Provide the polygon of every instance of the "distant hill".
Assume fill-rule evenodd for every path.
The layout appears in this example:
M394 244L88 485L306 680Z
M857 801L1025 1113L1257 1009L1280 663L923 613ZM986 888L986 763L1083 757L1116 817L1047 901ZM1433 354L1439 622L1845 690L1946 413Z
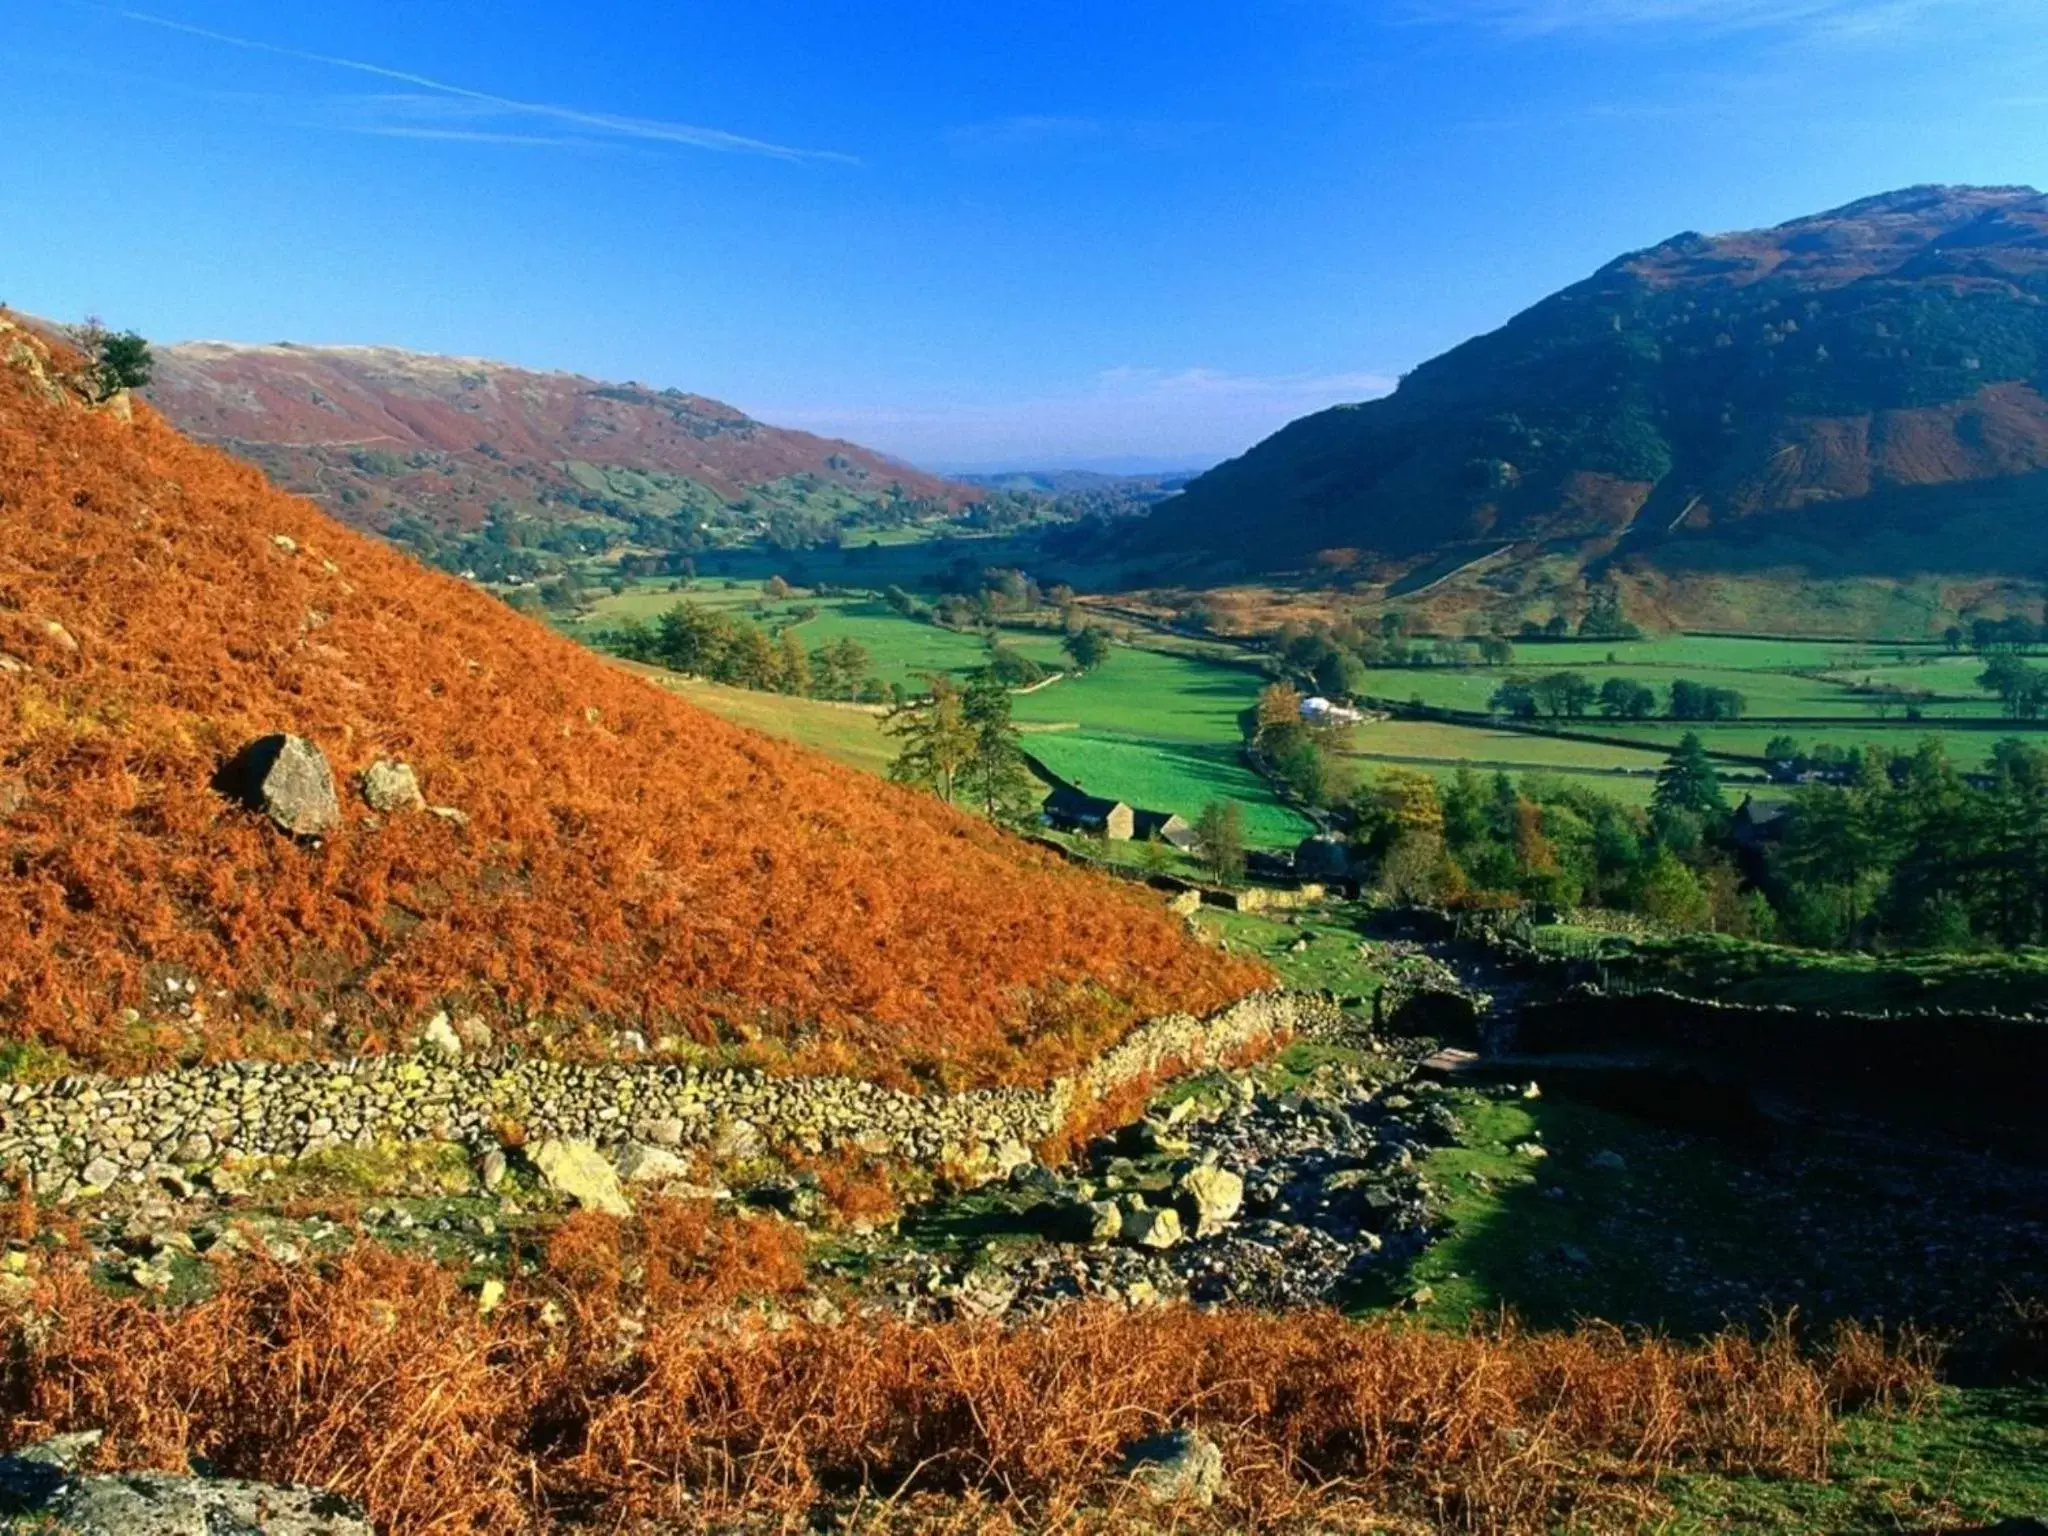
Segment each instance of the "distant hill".
M149 397L180 429L256 463L280 486L312 497L351 525L398 538L449 567L489 565L509 546L574 548L580 530L660 548L692 550L739 538L807 542L834 529L867 529L951 516L980 493L850 443L771 426L704 396L383 347L253 346L199 342L160 347Z
M1149 474L1115 474L1082 469L1049 469L960 475L959 479L994 498L1007 498L1033 506L1041 515L1063 520L1092 517L1115 518L1142 514L1182 489L1194 478L1195 471Z
M1914 187L1768 229L1714 237L1687 233L1631 255L1413 371L1391 397L1307 416L1197 480L1124 535L1127 552L1209 574L1344 570L1397 594L1453 578L1506 597L1534 579L1567 584L1604 576L1665 593L1689 581L1773 569L1825 576L2039 576L2048 569L2048 197L2028 188Z
M0 316L0 897L0 1049L57 1049L79 1063L145 1067L190 1057L346 1052L404 1043L435 1009L475 1009L526 1045L600 1051L615 1030L903 1080L984 1083L1046 1075L1113 1036L1140 1013L1207 1009L1263 980L1262 969L1195 943L1150 893L1077 870L937 801L732 726L631 676L463 581L430 570L272 487L251 467L181 436L148 406L86 402L78 359ZM314 840L294 838L214 786L243 745L278 732L307 738L327 757L339 795L339 819ZM372 810L357 776L387 757L411 765L429 808Z

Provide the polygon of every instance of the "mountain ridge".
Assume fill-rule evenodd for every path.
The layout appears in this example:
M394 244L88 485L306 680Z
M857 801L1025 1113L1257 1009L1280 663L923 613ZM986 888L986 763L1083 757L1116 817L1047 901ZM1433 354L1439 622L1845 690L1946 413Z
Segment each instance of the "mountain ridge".
M577 524L664 547L689 549L730 537L770 535L820 536L837 527L948 517L974 502L981 493L856 444L771 425L710 396L468 357L365 344L323 345L198 341L160 346L147 398L187 434L228 447L265 470L283 488L310 496L350 525L405 539L425 554L498 523L528 522L544 533Z
M1710 236L1687 232L1630 253L1413 370L1391 396L1306 416L1202 477L1124 533L1126 549L1156 557L1189 556L1249 573L1344 569L1391 585L1419 567L1506 543L1522 562L1565 555L1597 580L1619 564L1662 570L1745 562L1744 547L1805 542L1818 566L2032 575L2048 563L2048 543L1978 504L2012 492L2027 506L2048 495L2048 197L2031 188L1919 187L1881 194L1765 229Z

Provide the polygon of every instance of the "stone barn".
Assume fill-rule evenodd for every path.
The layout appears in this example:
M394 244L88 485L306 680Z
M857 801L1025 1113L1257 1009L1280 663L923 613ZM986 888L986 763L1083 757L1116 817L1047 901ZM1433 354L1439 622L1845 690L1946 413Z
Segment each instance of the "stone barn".
M1103 836L1109 840L1126 841L1134 836L1137 813L1125 802L1088 795L1078 788L1062 785L1054 788L1043 803L1042 813L1048 825L1055 829Z

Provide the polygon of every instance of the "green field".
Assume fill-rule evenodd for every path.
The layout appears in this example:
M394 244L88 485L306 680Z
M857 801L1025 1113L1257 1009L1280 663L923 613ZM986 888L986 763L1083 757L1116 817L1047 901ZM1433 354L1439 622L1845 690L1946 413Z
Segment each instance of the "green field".
M1070 676L1015 700L1015 717L1027 727L1026 747L1052 771L1095 794L1113 797L1143 808L1173 811L1192 821L1210 799L1234 800L1243 805L1248 841L1261 846L1290 846L1314 829L1307 819L1279 802L1264 781L1242 762L1240 714L1254 704L1264 678L1253 670L1209 660L1118 645L1100 668L1086 675Z
M1096 793L1195 819L1210 800L1234 800L1243 806L1248 840L1256 846L1290 846L1314 829L1310 820L1285 806L1242 759L1240 716L1254 703L1264 675L1208 656L1161 652L1118 644L1104 664L1091 674L1065 676L1014 698L1015 718L1026 733L1026 746L1051 772ZM878 677L916 692L928 672L962 674L986 663L989 649L981 637L905 618L871 595L766 599L758 581L698 580L680 592L665 581L642 583L601 599L569 632L589 637L629 617L649 623L680 600L735 611L765 622L788 622L805 606L819 611L794 629L810 649L850 637L867 649ZM716 713L764 732L808 745L867 771L885 772L895 748L872 714L818 701L727 688L641 668ZM1059 634L1040 623L1001 630L1001 643L1052 669L1064 664Z
M719 716L767 735L809 747L849 766L879 775L886 775L896 746L883 731L880 712L862 707L730 687L653 668L619 662L637 674Z
M1343 756L1368 774L1395 765L1418 767L1442 779L1464 764L1486 772L1502 769L1513 774L1547 774L1578 782L1612 798L1645 804L1666 758L1664 752L1437 721L1392 719L1359 726L1348 733Z
M802 592L775 601L764 597L760 581L697 580L681 591L666 581L635 584L620 594L599 598L586 617L565 629L585 636L630 618L651 624L680 602L735 613L768 624L791 624L799 610L815 607L817 615L794 625L794 632L809 650L851 637L868 651L877 678L916 691L923 677L931 672L963 674L987 663L988 647L979 636L904 618L871 594L816 598ZM1003 632L1003 642L1050 668L1062 664L1058 637L1038 629Z

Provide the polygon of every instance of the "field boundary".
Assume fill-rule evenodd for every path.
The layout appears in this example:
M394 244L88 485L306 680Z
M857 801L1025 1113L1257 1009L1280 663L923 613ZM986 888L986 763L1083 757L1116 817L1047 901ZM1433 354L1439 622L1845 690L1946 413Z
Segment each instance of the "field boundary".
M426 1141L462 1144L479 1153L501 1145L511 1124L528 1140L577 1139L608 1146L630 1139L704 1148L746 1140L814 1154L849 1148L970 1175L997 1172L1016 1152L1055 1137L1081 1112L1127 1088L1217 1064L1326 1025L1338 1015L1335 1002L1322 994L1273 989L1251 994L1207 1016L1164 1014L1137 1027L1087 1065L1039 1087L919 1094L844 1076L793 1077L746 1069L626 1062L583 1064L493 1054L465 1060L422 1055L288 1063L236 1062L126 1079L94 1074L0 1088L0 1167L31 1177L38 1193L63 1197L119 1183L139 1184L162 1170L204 1171L226 1160L296 1157L328 1149Z

